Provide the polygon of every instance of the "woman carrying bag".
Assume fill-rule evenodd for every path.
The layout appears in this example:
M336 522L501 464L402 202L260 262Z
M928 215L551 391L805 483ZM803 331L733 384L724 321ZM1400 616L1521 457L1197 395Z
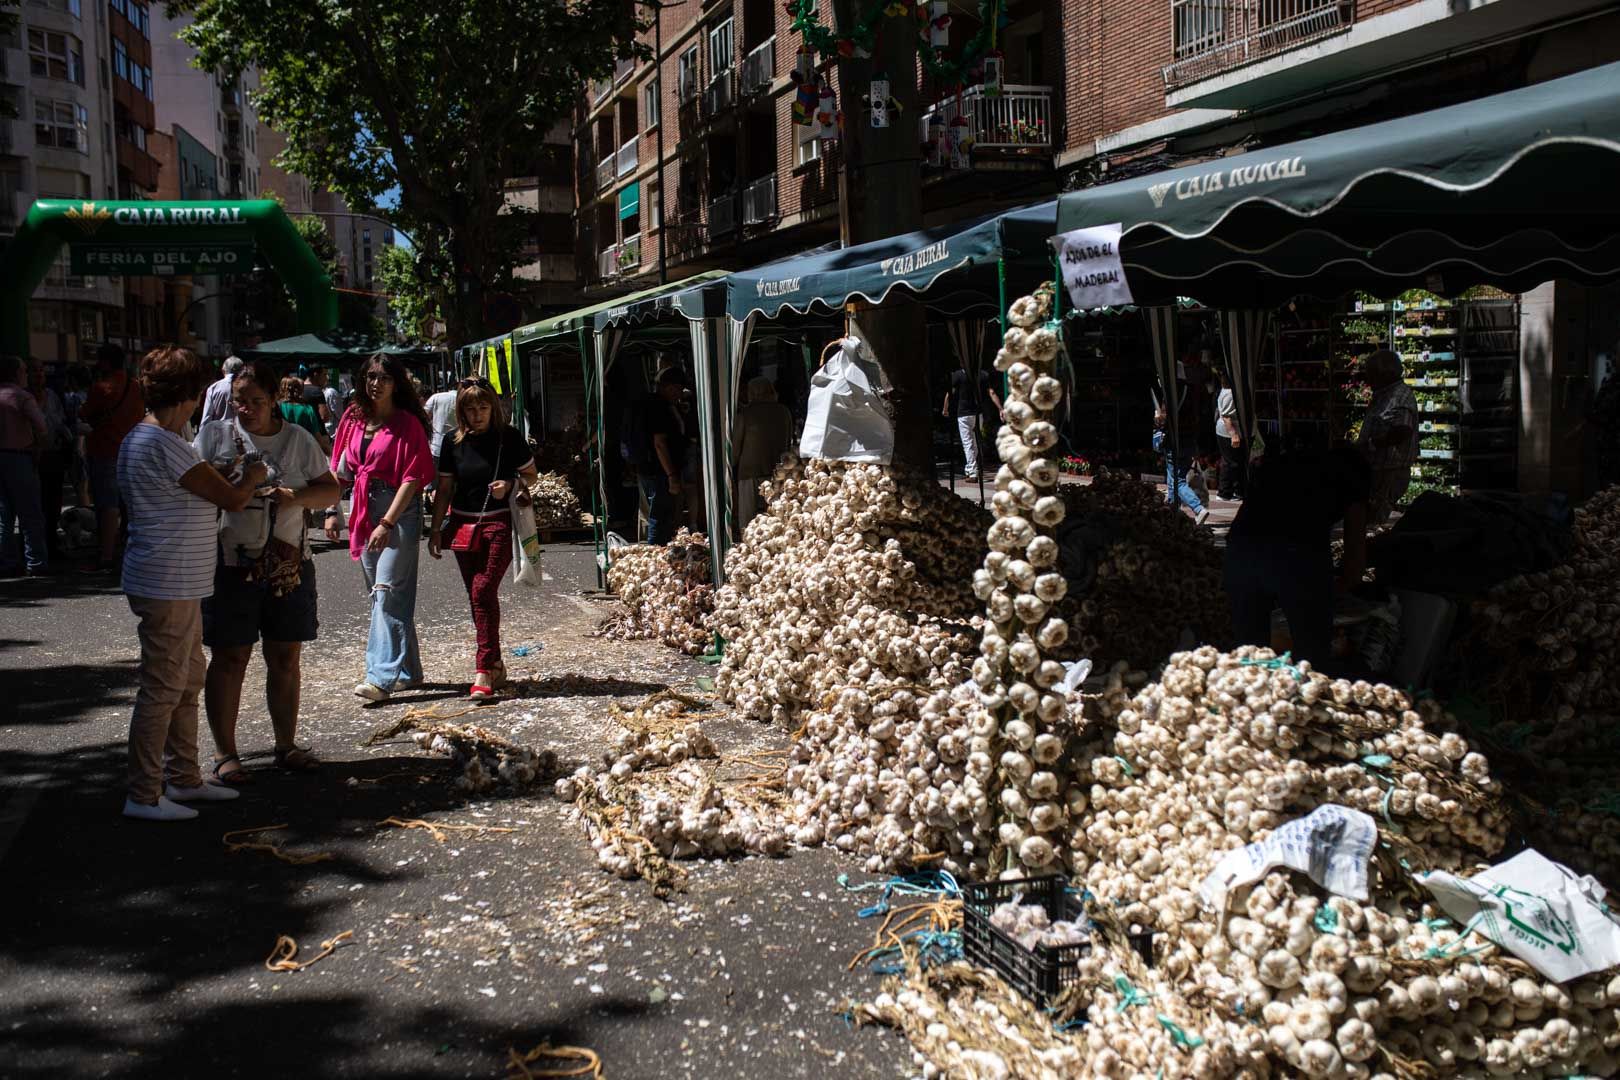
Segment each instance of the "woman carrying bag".
M442 443L429 542L429 555L439 559L446 548L454 552L469 598L477 637L476 670L470 696L487 698L506 681L501 657L499 587L513 557L514 532L510 499L526 498L527 485L536 481L537 469L526 440L517 430L507 426L498 400L491 386L479 377L460 381L455 404L456 430ZM514 482L521 477L525 485L514 490Z

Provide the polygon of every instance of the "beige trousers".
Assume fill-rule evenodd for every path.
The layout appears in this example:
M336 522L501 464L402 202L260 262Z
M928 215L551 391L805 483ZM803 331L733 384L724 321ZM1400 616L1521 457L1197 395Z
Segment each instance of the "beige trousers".
M206 666L202 643L200 600L160 600L128 596L129 605L139 619L138 634L141 647L139 687L130 727L128 796L134 801L154 805L162 793L164 781L182 787L195 787L203 783L198 764L198 701L205 682Z
M1372 472L1368 512L1368 527L1385 524L1411 484L1410 466L1404 464L1396 467L1376 469Z

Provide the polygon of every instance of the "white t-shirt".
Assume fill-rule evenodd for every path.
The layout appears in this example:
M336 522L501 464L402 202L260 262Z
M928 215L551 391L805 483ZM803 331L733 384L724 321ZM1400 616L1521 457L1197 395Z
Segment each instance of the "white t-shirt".
M121 444L117 465L117 482L128 511L128 540L124 556L122 585L126 594L149 599L172 600L202 599L212 595L214 582L216 506L180 486L179 479L202 461L194 447L180 436L152 423L137 423Z
M253 435L242 428L238 419L205 424L193 444L199 456L231 476L230 464L239 453L261 453L271 474L265 483L300 490L330 471L329 463L311 434L294 423L283 421L279 432L273 436ZM261 554L269 538L269 500L255 496L242 511L221 513L217 534L226 566L245 565ZM306 532L302 507L278 507L275 525L275 537L305 552ZM235 439L243 441L239 452Z
M1217 418L1215 428L1215 432L1218 437L1230 439L1234 431L1236 416L1234 391L1230 388L1224 388L1219 393L1217 400ZM1228 418L1233 419L1230 424Z
M455 430L456 425L455 410L457 391L445 390L430 396L424 405L432 421L431 446L432 455L436 463L443 444L444 438Z

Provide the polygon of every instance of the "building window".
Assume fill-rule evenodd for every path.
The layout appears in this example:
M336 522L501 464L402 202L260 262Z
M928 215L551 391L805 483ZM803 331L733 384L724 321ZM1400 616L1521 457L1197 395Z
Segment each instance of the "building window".
M31 29L27 32L31 72L34 76L65 80L84 86L82 43L72 35Z
M136 123L126 114L120 114L116 119L117 132L120 139L127 141L143 151L147 149L147 132L143 127Z
M733 65L734 37L734 20L729 18L709 31L709 57L711 78L730 70Z
M38 100L35 104L36 145L74 150L88 155L88 114L86 108L70 102Z
M682 101L688 101L696 96L698 85L698 48L695 44L682 53L679 59L679 93Z
M813 135L814 125L805 125L793 124L796 137L796 165L805 165L820 159L821 153L821 140Z
M112 11L119 14L127 17L128 13L126 0L109 0L109 5Z
M130 63L128 81L133 85L135 89L144 93L145 85L142 66L134 63Z
M661 218L660 188L655 184L644 187L641 197L644 215L649 233L659 229L662 223Z
M642 109L645 120L645 128L650 130L659 126L661 111L661 79L657 74L642 86Z
M145 38L150 39L150 21L149 10L146 5L131 2L128 6L130 21Z
M112 43L113 61L113 70L116 75L129 80L130 66L126 47L121 40L114 38Z
M152 71L149 67L143 67L144 83L144 93L146 98L150 101L154 101L154 91Z

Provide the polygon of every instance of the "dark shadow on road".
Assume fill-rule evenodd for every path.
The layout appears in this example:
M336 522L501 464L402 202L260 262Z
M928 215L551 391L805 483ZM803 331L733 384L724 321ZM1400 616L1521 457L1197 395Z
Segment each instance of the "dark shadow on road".
M606 677L570 675L514 681L511 696L522 698L601 696L608 697L643 696L668 689L668 684Z
M126 662L106 664L66 664L11 668L6 671L4 692L0 694L0 726L30 725L51 726L95 722L94 711L105 707L130 705L138 680L138 662L133 658ZM132 652L137 648L132 640Z

